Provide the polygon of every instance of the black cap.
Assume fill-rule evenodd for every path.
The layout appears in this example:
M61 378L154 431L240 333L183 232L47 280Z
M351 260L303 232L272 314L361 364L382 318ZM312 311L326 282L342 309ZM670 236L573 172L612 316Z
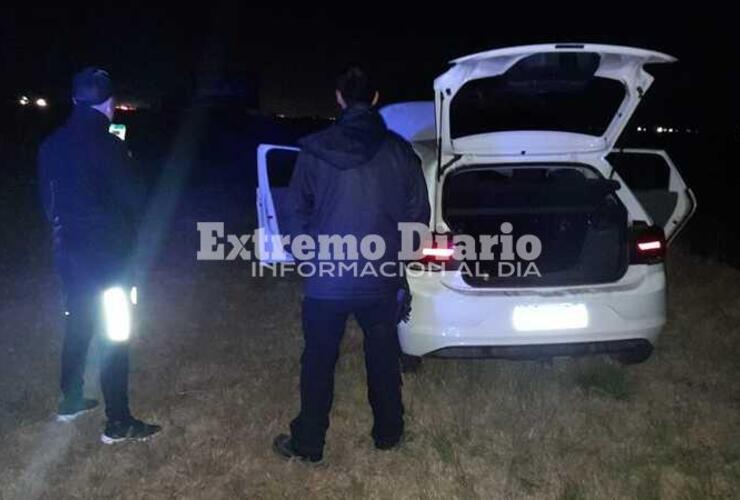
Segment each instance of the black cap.
M113 95L113 86L112 81L108 72L102 69L94 67L86 67L74 76L73 83L72 96L77 104L94 106L103 103Z

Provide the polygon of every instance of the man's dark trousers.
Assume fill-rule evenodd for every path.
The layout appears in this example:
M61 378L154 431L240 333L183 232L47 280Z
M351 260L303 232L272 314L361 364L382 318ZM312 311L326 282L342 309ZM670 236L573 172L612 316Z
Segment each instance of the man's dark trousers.
M66 400L75 400L83 397L83 381L88 349L93 335L101 332L102 357L100 371L100 383L106 406L106 416L109 421L126 421L131 418L128 399L129 353L128 342L114 342L108 339L103 332L104 324L102 305L102 295L104 287L91 283L67 283L64 287L66 311L61 367L61 390Z
M395 442L403 433L403 413L397 330L397 301L395 295L380 298L346 299L321 299L306 297L303 302L303 323L305 347L302 359L301 382L301 412L291 423L292 445L302 454L313 455L322 453L333 399L335 368L347 318L353 313L364 333L364 347L368 389L368 396L374 417L372 436L376 442Z

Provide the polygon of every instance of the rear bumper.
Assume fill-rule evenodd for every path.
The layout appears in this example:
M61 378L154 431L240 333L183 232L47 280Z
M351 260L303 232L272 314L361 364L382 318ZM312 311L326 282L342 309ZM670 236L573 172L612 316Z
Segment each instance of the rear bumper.
M592 355L617 353L634 349L651 349L652 344L644 339L630 339L613 341L576 343L530 345L446 347L428 354L429 356L441 358L494 358L520 360L546 359L556 357L572 357Z
M408 278L413 297L411 321L399 325L399 336L403 352L413 355L434 355L448 357L534 357L548 350L558 353L540 357L573 355L624 350L636 342L654 343L665 323L665 304L666 296L664 267L660 266L631 266L624 278L615 285L564 289L514 290L457 290L446 285L433 273ZM512 320L514 309L518 306L565 304L585 304L588 311L588 326L577 329L546 330L522 332L516 329Z

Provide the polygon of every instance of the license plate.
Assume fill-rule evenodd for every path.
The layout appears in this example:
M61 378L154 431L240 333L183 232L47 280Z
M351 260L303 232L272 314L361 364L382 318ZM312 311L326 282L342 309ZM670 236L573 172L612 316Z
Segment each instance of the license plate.
M589 321L588 309L585 304L571 303L565 303L563 304L552 304L517 306L514 308L512 320L514 328L519 331L538 331L582 329L588 327Z

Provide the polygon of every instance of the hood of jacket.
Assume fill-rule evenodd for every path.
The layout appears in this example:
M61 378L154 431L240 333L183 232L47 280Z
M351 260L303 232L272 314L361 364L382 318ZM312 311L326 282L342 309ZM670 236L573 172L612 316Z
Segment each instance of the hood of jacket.
M110 122L105 114L88 106L82 105L75 105L68 119L68 125L77 128L88 130L99 130L107 132Z
M301 139L300 144L304 150L325 161L338 169L344 170L356 168L370 161L379 151L388 133L386 125L382 117L373 107L363 104L356 104L343 111L335 123L329 128Z

